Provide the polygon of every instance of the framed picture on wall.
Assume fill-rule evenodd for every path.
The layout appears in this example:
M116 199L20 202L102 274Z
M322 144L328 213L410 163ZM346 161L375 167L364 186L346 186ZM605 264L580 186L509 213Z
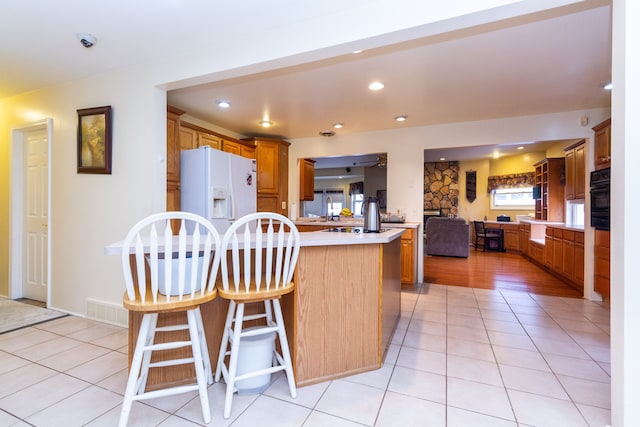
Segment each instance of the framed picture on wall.
M77 110L77 173L105 174L111 174L112 163L111 160L112 142L111 137L111 106L104 106Z
M377 199L379 203L380 208L386 208L387 204L386 198L386 190L377 190L376 195Z

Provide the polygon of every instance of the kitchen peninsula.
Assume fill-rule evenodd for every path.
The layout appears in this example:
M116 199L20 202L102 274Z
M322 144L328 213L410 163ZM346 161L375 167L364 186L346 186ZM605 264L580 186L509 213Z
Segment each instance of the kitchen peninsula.
M380 233L349 233L318 231L301 233L301 248L294 278L296 285L294 292L283 297L282 304L297 385L302 386L380 368L400 315L400 260L402 228L390 228ZM211 360L216 360L228 302L220 297L201 307ZM165 382L177 382L192 374L192 367L184 365L157 369L149 373L149 385ZM137 313L129 312L129 346L131 358L141 319ZM121 255L121 241L105 247L105 255ZM177 314L165 314L159 321L159 325L177 323Z

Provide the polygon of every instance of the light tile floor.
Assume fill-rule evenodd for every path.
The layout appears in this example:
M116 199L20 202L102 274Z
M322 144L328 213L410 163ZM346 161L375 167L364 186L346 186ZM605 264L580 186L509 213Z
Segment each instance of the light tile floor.
M610 423L610 356L609 311L605 305L584 300L438 285L425 285L402 294L402 315L382 368L375 371L301 388L296 399L290 399L284 375L274 376L270 387L260 395L234 397L232 415L228 421L223 419L224 384L217 383L209 387L213 426L465 426L604 426ZM0 335L0 426L117 426L126 377L127 355L127 329L70 316L20 330ZM202 426L199 398L193 393L134 404L129 426Z

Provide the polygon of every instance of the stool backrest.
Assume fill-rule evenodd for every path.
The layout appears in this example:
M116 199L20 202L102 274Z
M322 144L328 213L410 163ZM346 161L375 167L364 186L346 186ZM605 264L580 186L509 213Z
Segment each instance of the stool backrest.
M221 272L224 291L229 291L230 283L229 270L232 274L234 291L238 293L243 292L266 292L278 289L291 283L298 257L300 245L300 235L294 223L286 217L277 213L265 212L259 212L244 216L233 223L222 238L222 251L230 251L230 255L222 256L221 265Z
M483 221L473 221L474 225L475 233L477 235L483 235L485 234L485 230L484 223Z
M177 300L198 298L215 290L215 283L220 261L220 235L210 222L201 216L191 213L174 211L156 214L145 218L133 226L128 233L123 243L122 262L128 299L132 302L136 300L141 304L156 304ZM172 222L178 229L177 235L173 235ZM132 270L131 254L135 260L135 271Z

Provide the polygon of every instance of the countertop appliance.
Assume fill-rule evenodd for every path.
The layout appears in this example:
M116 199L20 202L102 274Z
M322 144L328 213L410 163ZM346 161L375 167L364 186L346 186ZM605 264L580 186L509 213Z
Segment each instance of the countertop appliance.
M380 232L381 219L379 203L376 197L369 197L365 203L364 208L364 232Z
M210 220L220 234L225 233L232 223L243 216L256 211L256 160L228 153L206 146L195 149L181 151L181 210L198 214Z
M590 177L590 189L591 211L591 226L599 230L604 230L608 231L610 228L610 168L603 169L592 171Z

